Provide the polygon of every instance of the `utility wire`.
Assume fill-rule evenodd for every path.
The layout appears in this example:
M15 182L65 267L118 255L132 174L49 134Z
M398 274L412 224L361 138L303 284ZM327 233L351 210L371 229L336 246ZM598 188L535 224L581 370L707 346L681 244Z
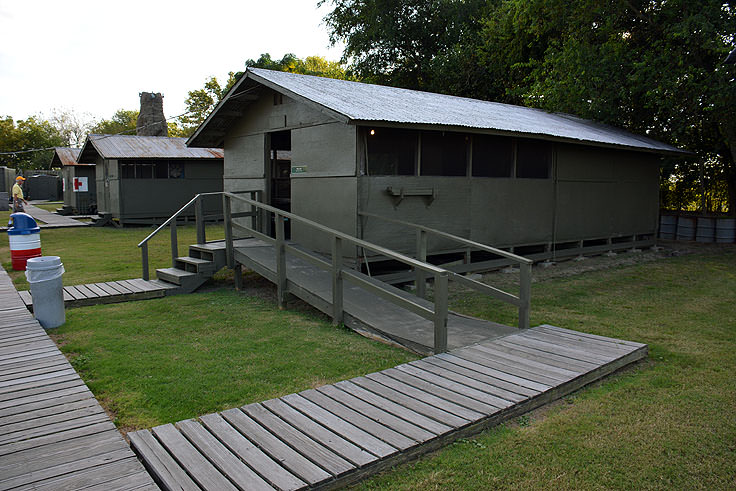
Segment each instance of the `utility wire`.
M98 138L95 138L94 141L99 141L109 137L123 135L132 131L136 131L139 129L146 128L150 126L158 125L163 122L166 122L173 119L178 119L193 113L195 111L189 111L179 115L170 117L162 121L151 123L132 129L125 130L115 134L107 135L103 135ZM0 152L0 156L5 155L13 155L38 152L43 151L53 150L58 147L46 147L44 148L39 148L23 150Z

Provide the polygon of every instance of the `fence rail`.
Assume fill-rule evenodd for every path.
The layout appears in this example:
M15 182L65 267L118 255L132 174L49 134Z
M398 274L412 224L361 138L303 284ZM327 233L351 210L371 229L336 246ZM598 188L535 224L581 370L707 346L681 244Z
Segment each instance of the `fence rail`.
M531 274L532 260L494 247L451 234L443 231L417 224L370 213L366 212L358 212L361 217L372 218L399 225L415 230L416 236L416 258L423 262L427 262L428 246L428 236L434 236L458 243L469 251L477 250L493 254L511 260L513 264L519 264L520 284L518 296L501 290L481 282L466 277L453 272L448 275L450 279L474 290L518 307L518 328L525 329L529 327L529 323L531 296ZM426 294L425 279L422 272L418 270L414 272L417 295L423 298Z

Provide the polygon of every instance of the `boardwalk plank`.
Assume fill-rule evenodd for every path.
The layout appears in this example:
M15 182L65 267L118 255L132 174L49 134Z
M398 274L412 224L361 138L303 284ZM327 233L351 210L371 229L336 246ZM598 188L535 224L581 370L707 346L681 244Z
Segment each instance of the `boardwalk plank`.
M79 410L68 413L64 413L55 418L39 418L44 420L37 425L32 425L27 422L15 425L8 425L21 429L0 435L0 445L7 445L13 443L56 433L60 431L76 428L110 420L99 406L91 410Z
M86 397L80 399L60 403L50 407L44 407L33 410L26 409L21 413L0 417L0 435L8 432L11 425L27 421L31 421L34 424L43 424L43 418L57 417L61 418L60 414L84 408L99 407L97 401L93 398Z
M115 427L108 419L103 421L99 421L95 423L87 424L87 421L83 421L79 426L65 429L59 429L55 432L8 444L0 445L0 456L7 455L24 450L82 436L110 431L118 432Z
M318 442L323 446L329 448L335 453L353 464L353 467L361 467L375 461L375 457L369 453L327 428L309 418L279 399L266 401L262 404L280 418L307 435L312 439Z
M65 491L63 490L75 491L98 485L102 486L111 480L123 475L129 475L141 468L141 464L129 450L111 453L84 462L80 462L80 466L73 472L33 484L33 490Z
M472 353L486 358L486 362L499 369L522 376L531 377L536 380L543 381L547 380L552 385L558 385L574 377L577 374L571 373L561 374L555 370L523 364L519 362L515 363L506 358L487 353L478 345L463 349L463 353Z
M397 453L397 449L376 438L349 422L344 420L297 394L291 394L280 398L285 402L297 410L329 427L333 431L341 435L345 438L367 451L381 458Z
M226 476L241 490L269 490L274 489L232 453L210 433L194 420L186 420L175 425L203 455L222 473Z
M266 409L266 405L272 401L267 401L262 404L251 404L241 408L245 413L294 449L315 463L334 476L340 476L355 469L357 467L346 460L329 448L318 441L313 439L297 426Z
M288 469L295 475L313 486L331 480L332 476L297 452L266 430L239 409L232 409L220 413L229 423L254 442L261 449Z
M342 381L334 385L348 394L360 399L400 418L419 426L424 429L437 435L441 435L450 432L453 428L451 425L443 423L414 410L402 404L382 395L363 388L352 381Z
M533 388L538 388L540 384L550 388L558 385L561 381L526 371L517 369L514 367L495 362L482 354L466 349L455 351L452 355L457 358L462 358L495 370L499 378L503 378L501 374L506 374L506 379L515 381L521 385L525 385L523 381L527 381L537 385Z
M83 293L79 291L76 287L72 286L67 286L63 288L65 292L72 296L73 300L85 300L88 298Z
M85 285L75 285L76 289L85 295L88 299L93 299L98 298L101 296L100 295L93 291Z
M101 290L111 297L122 295L122 293L116 289L106 283L94 283L93 285Z
M309 400L315 404L329 411L344 420L348 421L395 448L403 451L415 446L417 442L397 432L392 429L377 422L361 413L355 408L348 407L313 389L298 393L303 397Z
M50 399L59 398L67 395L79 393L92 394L86 386L75 381L74 384L67 383L44 390L38 391L36 393L19 396L17 398L2 402L0 402L0 414L13 414L10 412L24 405L44 401Z
M563 346L569 349L575 350L586 353L594 354L602 357L606 360L624 355L629 351L616 345L607 345L576 339L570 336L561 336L554 333L549 333L543 330L538 329L524 334L535 339L547 341L552 344Z
M580 360L576 360L559 354L542 352L538 350L517 344L509 343L502 339L494 342L494 348L515 354L518 356L533 360L543 361L551 366L568 367L573 367L582 373L593 369L598 366L594 363Z
M339 389L334 385L327 385L315 389L320 393L328 396L334 400L363 414L380 424L392 429L398 433L403 435L412 440L419 443L429 440L437 435L423 428L398 417L393 414L366 402L344 391Z
M413 379L420 380L427 384L434 385L438 388L442 388L448 390L448 396L453 398L450 400L460 401L452 394L456 393L468 398L478 401L492 408L498 408L488 414L492 414L513 404L513 401L498 397L491 393L478 389L473 386L475 381L470 381L470 385L465 384L465 378L457 376L448 370L426 370L418 366L410 364L396 366L397 371L405 372L413 377ZM420 387L407 379L402 379L415 386Z
M46 398L28 403L15 404L10 407L0 410L0 420L11 416L23 414L32 414L39 410L45 409L85 400L96 401L89 390L84 390L60 396L63 391L45 393Z
M457 381L509 401L519 402L539 393L538 391L533 391L529 389L523 389L496 378L488 376L434 357L432 357L409 363L424 370L432 372Z
M306 488L307 484L287 470L256 446L233 427L218 414L211 414L200 417L202 424L230 450L272 485L278 489L289 491L294 491Z
M372 380L418 400L472 422L497 411L497 408L485 405L486 409L482 412L478 410L472 410L458 403L453 402L449 399L453 396L445 391L434 391L430 384L419 384L424 387L420 389L401 380L398 379L406 377L394 369L390 369L383 372L367 375L366 377ZM462 401L468 404L472 404L466 398ZM459 401L462 396L458 394L457 398ZM446 399L436 393L441 393ZM394 375L396 378L391 377L389 373Z
M626 346L632 349L638 349L646 346L646 344L625 340L607 337L588 333L571 330L555 326L545 324L538 327L548 331L552 331L557 333L577 336L603 342L614 344L618 346Z
M186 439L182 435L172 424L166 424L152 428L152 432L161 443L184 467L190 475L203 489L210 490L238 490L235 486L224 476Z
M127 294L131 294L139 292L139 289L133 289L126 284L121 281L113 281L108 283L109 284L117 289L123 293Z
M470 420L462 418L452 413L443 410L407 395L401 392L365 377L359 377L349 380L354 384L383 397L389 399L398 404L421 414L445 425L455 428L463 427L470 423Z
M94 293L99 297L105 297L109 296L109 294L98 286L96 284L92 283L93 284L85 284L84 286Z
M572 349L559 345L551 343L542 339L536 338L534 336L521 335L510 337L506 340L510 343L519 344L533 348L543 352L559 354L575 359L592 362L598 365L604 364L613 360L611 357L605 357L591 353L586 353L576 349Z
M199 487L189 476L186 472L166 450L153 436L149 430L143 430L128 434L132 447L144 461L148 470L155 478L159 482L167 489L173 489L185 491L202 491Z
M544 363L521 356L517 353L497 349L494 345L485 345L481 344L474 347L477 350L483 351L490 354L494 359L531 370L535 370L539 373L549 373L559 377L564 380L573 378L584 371L568 365L567 367L561 367Z

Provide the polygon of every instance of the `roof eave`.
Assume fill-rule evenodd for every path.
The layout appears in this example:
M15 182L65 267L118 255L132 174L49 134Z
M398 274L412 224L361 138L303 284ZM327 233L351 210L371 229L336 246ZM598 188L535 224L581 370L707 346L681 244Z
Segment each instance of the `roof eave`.
M471 127L458 125L401 122L381 120L350 120L349 123L359 126L396 127L433 130L464 131L481 134L487 134L503 136L514 136L526 138L532 138L549 141L623 150L627 150L664 155L682 157L695 156L694 152L673 147L669 149L663 149L626 145L563 137L545 134L520 132L486 128Z

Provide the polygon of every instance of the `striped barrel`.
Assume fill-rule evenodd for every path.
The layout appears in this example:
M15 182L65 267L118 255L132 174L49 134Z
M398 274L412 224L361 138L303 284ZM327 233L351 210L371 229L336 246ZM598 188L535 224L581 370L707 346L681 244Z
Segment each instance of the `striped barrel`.
M8 231L9 242L11 254L12 269L18 271L22 271L26 270L26 263L28 259L41 256L40 229L33 218L29 215L25 213L15 213L10 215L10 221Z

